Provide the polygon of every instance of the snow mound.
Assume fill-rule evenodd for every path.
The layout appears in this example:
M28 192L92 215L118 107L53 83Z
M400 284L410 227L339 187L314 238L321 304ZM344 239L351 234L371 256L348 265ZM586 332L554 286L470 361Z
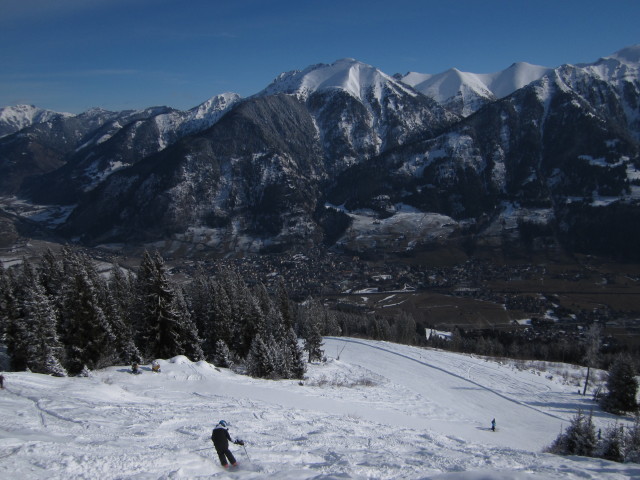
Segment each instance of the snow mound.
M181 355L179 355L174 357L169 360L169 363L174 364L192 364L193 362L187 358L188 357Z

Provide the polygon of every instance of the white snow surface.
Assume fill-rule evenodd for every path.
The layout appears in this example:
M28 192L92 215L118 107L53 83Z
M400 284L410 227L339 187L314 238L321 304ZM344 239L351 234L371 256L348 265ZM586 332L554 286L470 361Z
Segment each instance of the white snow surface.
M32 105L17 105L15 106L9 106L0 108L0 123L10 127L12 132L14 132L36 123L46 122L60 116L71 117L75 115L68 113L60 113L49 110L39 108Z
M24 372L5 373L5 389L0 392L0 477L10 479L285 479L438 479L442 480L627 479L640 477L640 466L579 457L562 457L541 453L579 408L592 409L593 402L577 393L577 387L564 385L552 377L475 357L389 343L346 338L324 338L325 363L310 365L305 382L258 380L181 357L159 361L162 372L157 375L144 365L142 375L132 375L125 366L95 371L91 377L60 378ZM230 436L245 440L245 447L230 445L240 465L234 472L221 469L210 440L211 430L221 418L230 423ZM614 422L595 407L597 425ZM495 416L498 429L493 433L488 426Z
M502 98L507 96L530 83L539 79L551 71L548 67L534 65L524 62L513 63L508 69L492 73L482 74L463 72L454 68L438 74L425 74L410 72L402 78L403 82L413 87L418 91L442 103L457 95L467 96L470 92L488 99Z
M338 60L330 65L324 64L313 65L301 71L297 70L283 73L258 95L271 95L279 93L293 94L305 99L314 92L336 90L343 90L361 101L365 101L365 96L371 93L378 102L384 95L385 86L391 85L407 94L413 96L417 94L391 77L374 67L350 58Z

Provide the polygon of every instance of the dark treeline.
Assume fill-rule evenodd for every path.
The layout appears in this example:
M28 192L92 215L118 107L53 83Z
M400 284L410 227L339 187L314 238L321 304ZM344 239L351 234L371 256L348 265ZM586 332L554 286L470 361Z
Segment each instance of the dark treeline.
M504 357L522 360L538 360L568 363L586 366L589 343L586 333L589 329L584 329L585 333L569 336L559 333L553 334L549 332L545 335L536 335L529 329L502 330L494 329L472 330L468 331L460 328L455 328L448 339L434 334L430 335L426 343L427 346L458 352L498 357ZM601 337L597 355L598 361L592 367L607 369L618 355L626 352L634 363L638 363L638 352L634 349L617 342L612 337Z
M426 338L424 325L404 311L393 316L329 309L315 298L298 303L291 303L282 277L271 284L268 290L262 282L249 286L238 272L228 267L214 266L214 274L198 271L189 283L180 286L172 280L159 253L145 253L136 274L115 265L108 274L99 275L90 257L65 247L59 256L47 251L34 263L27 262L5 269L0 263L0 342L5 345L13 369L60 375L76 375L88 370L183 355L195 361L206 360L222 367L233 366L253 376L271 378L303 378L306 361L323 360L322 336L354 336L491 356L556 361L584 364L587 344L561 336L529 337L518 331L467 331L456 329L448 340L435 335ZM596 367L606 368L620 348L610 345L601 348ZM304 339L302 351L298 338Z
M261 284L249 288L239 275L231 270L221 270L212 276L199 272L188 285L180 286L171 281L163 259L158 253L145 253L136 275L115 265L108 275L100 275L89 257L65 247L58 257L49 250L36 262L23 261L20 265L5 269L0 263L0 338L8 353L11 369L58 375L76 375L107 366L146 362L155 359L184 355L194 361L206 360L225 367L234 365L254 376L272 378L302 378L305 372L304 349L310 362L323 358L321 335L325 333L323 309L313 302L294 308L289 300L282 280L271 293ZM305 338L303 350L299 345L298 336Z

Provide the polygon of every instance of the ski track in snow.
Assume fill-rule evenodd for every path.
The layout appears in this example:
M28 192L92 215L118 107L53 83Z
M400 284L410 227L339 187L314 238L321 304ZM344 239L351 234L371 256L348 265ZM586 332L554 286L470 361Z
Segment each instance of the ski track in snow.
M452 372L445 369L401 353L392 351L381 347L375 346L356 340L341 340L350 343L356 343L367 346L369 348L374 348L384 352L399 356L427 367L432 368L458 379L463 382L467 382L482 389L486 390L505 400L516 403L525 407L530 408L544 415L547 415L560 420L564 420L561 417L548 413L502 394L497 391Z
M532 374L470 356L367 340L328 337L323 340L327 363L311 365L304 382L258 380L201 362L192 363L183 357L160 361L162 373L156 374L144 365L142 375L132 375L126 367L113 367L96 372L89 378L58 378L23 372L6 373L7 389L0 391L0 478L17 479L268 479L439 479L444 480L619 479L640 478L640 466L575 457L566 458L541 453L579 408L593 405L570 388ZM221 469L209 438L211 429L221 418L231 422L231 437L244 439L247 447L230 446L241 467L231 472ZM489 432L489 421L497 418L498 432ZM596 414L596 422L609 421L603 414Z

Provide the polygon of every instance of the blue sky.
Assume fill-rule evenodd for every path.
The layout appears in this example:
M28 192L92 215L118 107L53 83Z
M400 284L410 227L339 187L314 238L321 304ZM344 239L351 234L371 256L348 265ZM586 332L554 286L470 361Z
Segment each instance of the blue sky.
M58 111L77 113L94 106L115 110L164 105L186 110L217 94L230 91L247 97L267 86L279 73L352 56L389 74L409 72L438 73L452 67L476 73L488 73L501 70L518 61L554 67L566 63L592 62L627 46L640 43L640 1L636 0L433 0L9 0L0 0L0 106L26 103Z

